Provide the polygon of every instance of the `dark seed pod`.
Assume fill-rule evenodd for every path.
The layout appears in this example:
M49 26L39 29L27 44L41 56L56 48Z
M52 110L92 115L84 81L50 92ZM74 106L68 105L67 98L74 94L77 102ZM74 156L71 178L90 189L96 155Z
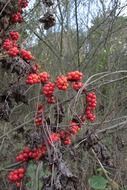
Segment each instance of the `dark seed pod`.
M0 103L0 117L1 121L2 119L6 121L9 121L9 116L11 112L11 110L9 106L7 101L6 101L2 103Z
M42 0L42 3L46 6L48 7L53 6L54 2L53 4L53 1L49 0Z
M42 23L44 23L44 29L47 30L51 27L55 25L56 24L56 20L53 14L49 12L48 12L44 15L45 16L41 18L38 20Z

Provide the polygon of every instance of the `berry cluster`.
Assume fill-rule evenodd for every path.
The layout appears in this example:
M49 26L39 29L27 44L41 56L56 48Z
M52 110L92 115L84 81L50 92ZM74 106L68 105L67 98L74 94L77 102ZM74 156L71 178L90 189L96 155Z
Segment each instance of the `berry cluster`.
M96 119L95 113L94 115L93 112L96 107L96 102L97 104L96 99L96 94L93 92L90 93L88 93L86 97L86 102L87 104L86 109L85 113L86 111L86 118L92 122Z
M33 156L31 149L29 147L25 147L23 151L19 153L16 157L16 161L19 162L23 162L28 161L31 157L32 159L32 154Z
M11 39L14 41L16 41L20 38L20 34L19 33L15 31L11 31L9 34Z
M56 79L54 83L49 81L49 75L47 72L43 72L39 74L29 74L29 75L26 81L27 84L35 84L41 82L43 86L42 87L42 92L45 96L47 100L47 103L52 104L56 103L56 98L54 95L55 90L56 86L59 90L63 90L63 91L67 90L68 86L69 86L69 82L73 83L71 84L72 88L76 91L80 90L83 86L84 85L83 82L81 82L83 75L81 72L77 71L71 71L73 72L69 72L66 76L62 75L59 75ZM87 119L93 122L96 118L95 114L93 112L96 106L96 97L95 93L88 93L87 95L87 90L84 88L82 91L83 94L86 94L86 105L87 103L86 109L84 114L81 118L83 122ZM41 126L41 118L39 118L37 122L39 126L39 121Z
M32 159L37 160L38 160L43 156L44 156L47 150L45 145L44 144L39 147L32 149L28 148L30 147L25 147L23 151L19 153L16 157L16 161L19 162L27 162Z
M70 123L69 128L67 131L60 131L60 136L62 141L64 145L70 145L72 143L71 138L71 136L76 135L78 135L76 134L80 131L81 127L79 124L80 123L76 123L78 122L72 120Z
M35 66L34 73L29 74L26 80L26 83L30 85L36 84L38 83L42 83L42 92L45 96L47 100L47 103L52 104L56 103L56 99L54 95L54 92L56 87L60 90L65 91L67 90L69 86L69 82L73 82L72 85L71 85L74 90L77 91L83 87L83 83L81 81L83 74L81 72L77 71L73 71L68 73L66 76L62 75L57 76L55 82L53 82L49 81L50 76L47 72L43 72L39 73L37 68ZM85 93L85 89L84 88L83 93Z
M32 64L32 74L34 72L35 73L39 72L39 65L38 64L34 64L33 66Z
M15 23L19 23L23 22L22 11L22 9L27 7L28 5L28 1L26 0L18 0L18 9L16 13L12 14L11 18L11 22L15 24Z
M26 0L18 0L18 4L19 8L22 8L20 9L25 8L28 6L28 1Z
M9 34L9 38L5 39L3 43L3 46L2 46L5 51L6 49L7 54L11 57L15 57L19 55L20 56L25 60L32 60L33 58L32 54L30 54L32 53L23 49L20 49L18 45L17 44L18 39L20 38L20 34L18 32L14 31L10 31ZM13 24L17 23L21 23L23 20L22 13L22 9L27 7L28 5L28 1L26 0L19 0L18 3L18 11L12 14L11 19L10 19L12 23Z
M26 80L26 84L27 84L31 85L36 84L40 82L40 78L39 78L38 74L34 73L30 74L29 74Z
M44 83L48 82L50 76L47 72L43 72L39 74L39 77L41 82Z
M20 50L20 49L17 44L16 45L18 38L19 40L20 34L18 32L12 31L9 33L9 37L11 38L7 38L3 43L3 47L2 45L3 49L4 49L6 50L9 56L14 57L18 56L19 55L25 60L29 60L33 59L33 57L30 51L27 51L23 49Z
M54 95L50 96L48 96L47 99L47 103L50 104L55 104L56 103L56 99Z
M79 124L73 121L71 121L70 125L70 129L69 130L72 135L76 135L79 131L81 127Z
M35 122L36 126L39 126L43 124L43 116L44 108L42 104L39 104L37 108L37 113L35 118Z
M12 47L7 51L9 52L7 52L10 57L16 57L19 53L19 51L17 47Z
M3 49L8 50L12 47L13 47L13 43L10 39L6 39L3 44Z
M80 82L73 82L72 87L73 89L77 91L81 89L83 87L83 83L79 81Z
M83 78L83 73L76 71L72 71L68 73L64 76L65 75L59 75L54 82L49 81L50 75L46 72L39 72L39 68L36 63L32 68L28 75L26 80L26 84L32 85L40 83L41 85L41 92L46 97L47 103L52 104L56 103L56 97L54 94L56 88L59 90L66 91L70 85L73 90L78 91L84 86L83 82L81 81ZM16 157L16 162L20 162L22 163L27 162L27 164L30 160L34 160L34 161L42 159L46 155L47 151L47 143L51 147L53 143L61 142L65 145L72 145L72 136L77 135L81 128L81 124L77 121L73 119L70 123L68 128L65 130L60 130L56 132L51 132L46 140L44 139L45 144L40 144L34 148L25 147ZM25 50L20 48L17 43L20 37L19 33L15 31L9 31L8 38L4 40L2 47L10 57L20 56L24 61L25 59L27 66L33 58L31 52ZM95 93L87 93L85 87L82 92L86 95L86 107L85 112L83 116L81 116L81 122L83 122L87 119L91 121L95 120L94 110L96 106L96 97ZM19 169L15 169L9 173L8 178L11 183L15 183L17 187L20 187L23 179L26 172L26 168L20 167ZM17 23L21 23L23 20L22 13L22 9L28 6L28 0L18 0L18 9L11 16L10 20L12 24ZM34 120L36 126L44 127L44 108L42 104L37 105L37 111ZM52 26L52 23L54 24L54 18L50 14L45 17L48 18L53 19L48 21L48 26ZM53 22L49 23L49 21L53 21ZM46 26L48 29L47 25Z
M67 79L67 77L63 75L61 75L57 77L56 82L56 87L57 85L58 89L63 90L67 90L67 89L69 85Z
M22 180L24 176L26 171L25 168L21 167L18 169L16 169L10 172L8 176L9 181L16 184L17 187L20 187L21 183Z
M47 97L51 97L53 95L55 88L55 84L51 82L49 82L45 84L42 89L43 94Z
M83 74L81 72L77 71L71 71L73 72L69 72L67 75L67 80L70 81L78 81L82 80L83 76Z
M52 144L53 141L54 142L60 141L60 135L57 133L51 133L50 137L49 138Z
M47 149L45 145L44 144L39 147L34 149L33 152L32 158L35 160L39 160L40 159L44 156L45 156L45 155L47 151Z
M49 74L47 72L43 72L38 74L36 73L38 70L38 65L36 64L33 68L33 69L35 73L33 73L29 74L26 80L26 83L30 85L36 84L41 82L44 83L48 82L49 78Z
M11 22L15 24L15 23L19 23L23 22L23 18L21 12L16 12L18 13L14 13L11 18Z
M32 60L33 58L33 57L30 51L27 51L23 49L21 49L20 54L21 57L25 60Z

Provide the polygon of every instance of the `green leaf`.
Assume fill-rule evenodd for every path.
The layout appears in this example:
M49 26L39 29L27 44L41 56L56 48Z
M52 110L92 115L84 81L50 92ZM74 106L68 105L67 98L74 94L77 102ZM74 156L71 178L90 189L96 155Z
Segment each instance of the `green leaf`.
M31 187L31 182L27 182L26 185L27 189L30 189Z
M91 176L93 177L89 178L88 182L91 188L92 187L94 189L96 189L100 190L105 189L108 182L104 177L100 176Z

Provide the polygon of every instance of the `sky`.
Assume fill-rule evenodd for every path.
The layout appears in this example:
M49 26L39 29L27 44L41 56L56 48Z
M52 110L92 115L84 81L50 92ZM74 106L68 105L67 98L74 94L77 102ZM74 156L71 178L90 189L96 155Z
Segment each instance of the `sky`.
M92 26L92 20L97 17L96 16L100 15L101 11L102 11L102 7L101 0L78 0L79 4L78 5L78 18L80 25L80 29L84 31L85 29L85 31ZM69 23L72 28L74 28L76 27L75 20L75 7L74 0L70 0L71 8L72 12L71 10L70 19L70 23ZM127 0L119 0L120 4L119 3L119 8L117 12L119 12L119 9L121 9L121 7L125 6L122 11L120 15L121 16L127 16ZM111 11L112 7L112 3L114 6L114 1L116 0L102 0L104 3L107 10L109 8ZM29 7L27 8L31 9L33 6L36 0L29 0ZM60 17L60 13L58 7L53 10L55 10L58 17ZM58 25L56 25L55 29L58 31L60 27L59 23L58 21ZM57 2L57 0L54 0L54 2ZM66 24L66 19L65 22Z

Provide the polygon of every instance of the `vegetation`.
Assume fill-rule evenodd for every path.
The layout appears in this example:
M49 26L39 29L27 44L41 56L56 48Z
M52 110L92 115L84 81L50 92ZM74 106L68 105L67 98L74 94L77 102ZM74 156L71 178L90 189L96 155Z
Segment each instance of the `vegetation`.
M127 27L127 15L126 17L127 6L126 1L116 0L114 1L110 0L106 1L98 0L91 1L79 0L33 0L28 2L27 0L0 0L0 75L1 79L0 88L0 183L0 189L5 190L100 190L127 190L127 160L126 156L127 150L126 130L127 118L127 108L126 104L127 100L127 35L126 31Z

